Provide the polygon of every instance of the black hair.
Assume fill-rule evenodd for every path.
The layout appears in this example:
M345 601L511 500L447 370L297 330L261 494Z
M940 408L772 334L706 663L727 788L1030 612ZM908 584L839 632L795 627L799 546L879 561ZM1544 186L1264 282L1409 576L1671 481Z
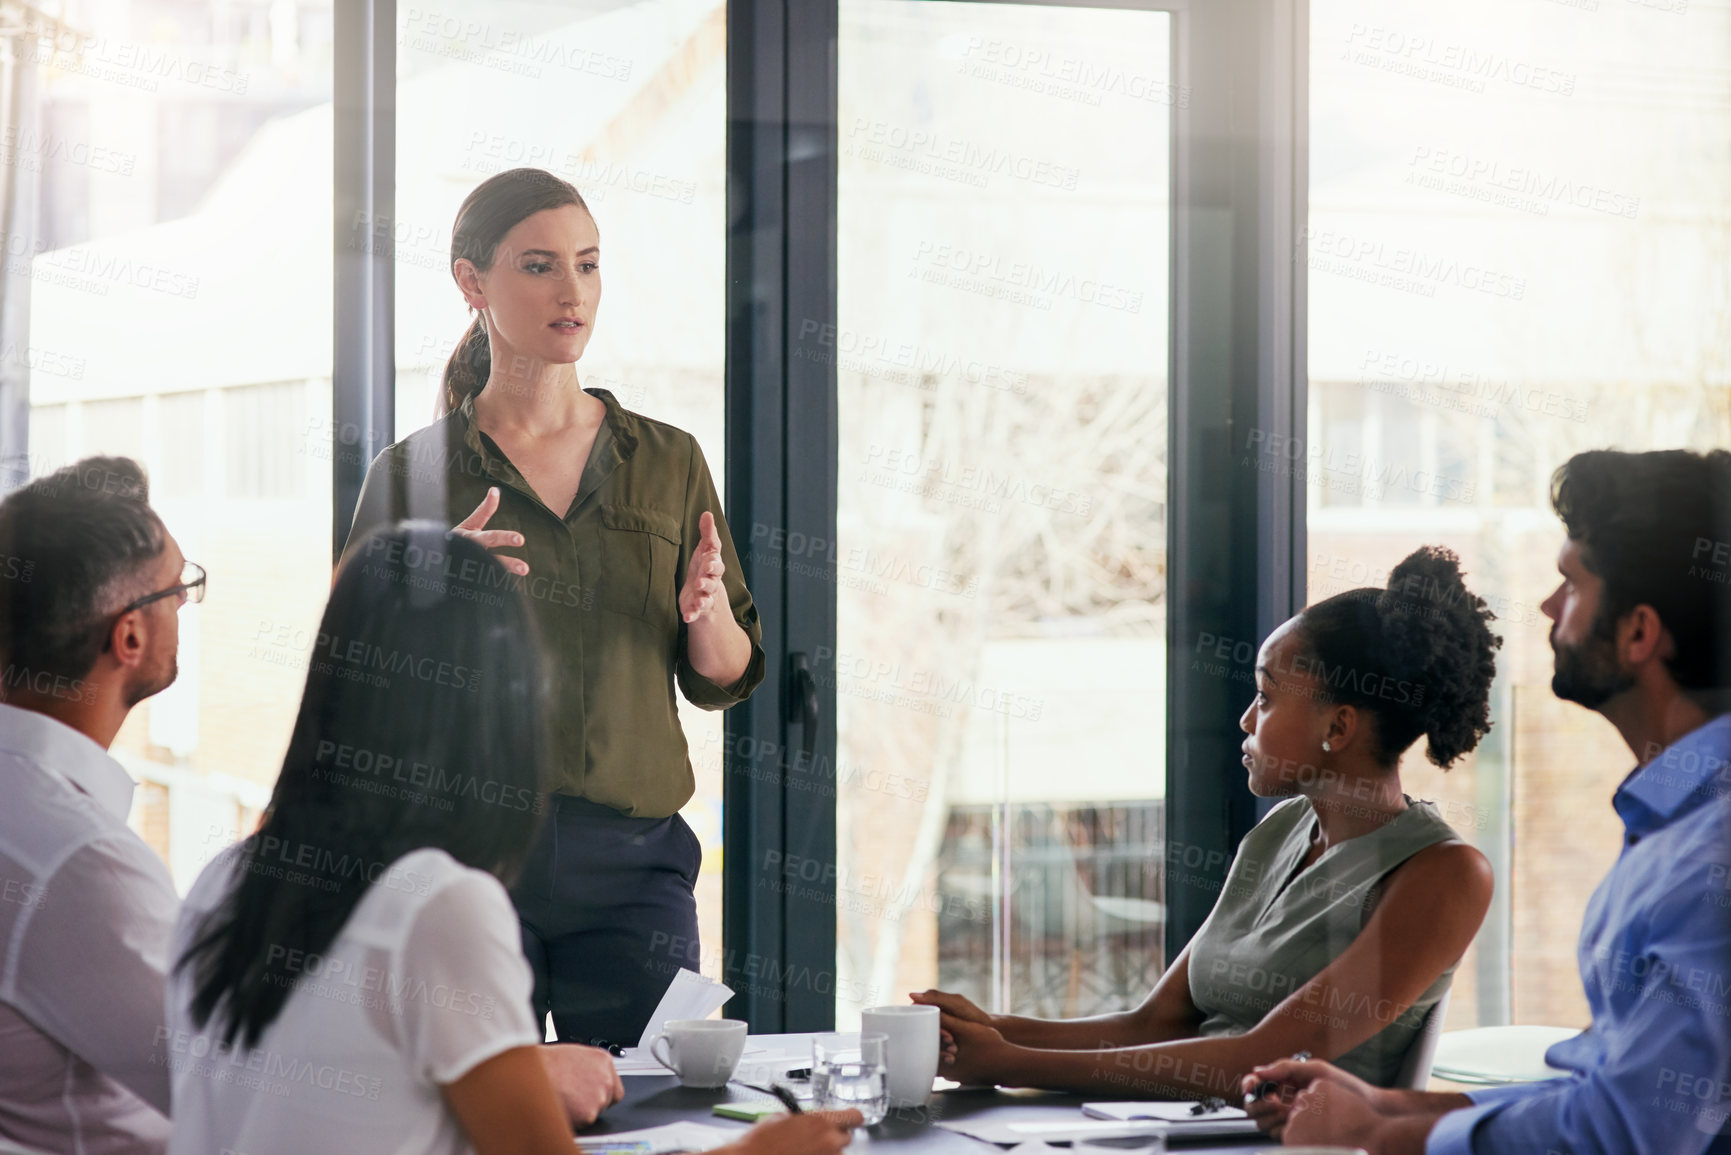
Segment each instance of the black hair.
M1577 454L1555 471L1551 484L1551 502L1571 538L1579 543L1584 566L1603 580L1603 590L1594 632L1607 637L1614 633L1614 623L1639 604L1651 606L1676 645L1665 667L1684 691L1712 691L1731 687L1731 454L1722 449L1701 453L1684 450L1641 452L1598 450Z
M460 863L490 872L509 886L521 869L540 824L547 790L545 672L531 614L500 562L483 547L432 522L399 522L372 533L342 565L326 608L291 739L269 806L257 832L226 852L235 877L222 902L207 915L177 967L194 967L193 1019L201 1028L217 1015L225 1043L253 1044L282 1010L298 977L288 964L326 951L372 884L389 883L392 863L423 846L443 849ZM284 859L294 866L295 879L282 877ZM400 777L416 783L414 790L398 788Z
M468 259L480 272L491 269L498 245L514 226L538 212L570 205L590 211L574 185L544 170L524 167L502 171L484 181L471 192L459 208L452 235L450 265L454 276L457 260ZM483 318L477 315L444 369L439 414L455 411L466 398L484 389L491 371L489 339Z
M1379 761L1390 766L1421 735L1427 736L1427 757L1445 770L1474 747L1490 728L1490 689L1495 673L1494 653L1503 640L1488 629L1493 617L1484 600L1466 588L1455 552L1427 545L1413 552L1390 571L1387 589L1362 588L1343 592L1304 610L1298 618L1301 651L1325 701L1351 705L1374 716Z
M106 617L140 594L168 543L164 523L148 505L148 483L142 466L127 457L88 457L20 487L0 502L0 657L4 662L9 686L43 674L76 679L91 672L107 635Z

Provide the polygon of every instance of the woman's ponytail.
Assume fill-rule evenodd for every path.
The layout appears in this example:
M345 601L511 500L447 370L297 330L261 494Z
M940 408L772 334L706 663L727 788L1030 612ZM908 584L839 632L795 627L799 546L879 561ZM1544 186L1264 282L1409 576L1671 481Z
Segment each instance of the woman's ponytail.
M478 393L485 386L490 374L491 362L489 341L483 317L478 315L448 360L444 369L439 404L435 419L441 418L459 408L465 399Z
M1428 759L1445 769L1461 756L1473 750L1490 728L1490 692L1495 673L1494 652L1503 641L1488 628L1494 616L1483 599L1466 588L1457 555L1444 547L1422 546L1395 566L1377 603L1385 651L1409 672L1415 686L1423 690L1414 705L1421 732L1427 736Z
M1326 700L1351 705L1376 715L1380 753L1390 766L1421 734L1428 737L1427 756L1444 769L1475 747L1490 728L1490 691L1495 672L1494 652L1502 642L1488 627L1494 617L1484 600L1466 588L1456 553L1441 547L1425 546L1413 552L1390 572L1387 589L1355 589L1338 594L1304 610L1299 619L1312 673L1319 678L1318 694Z

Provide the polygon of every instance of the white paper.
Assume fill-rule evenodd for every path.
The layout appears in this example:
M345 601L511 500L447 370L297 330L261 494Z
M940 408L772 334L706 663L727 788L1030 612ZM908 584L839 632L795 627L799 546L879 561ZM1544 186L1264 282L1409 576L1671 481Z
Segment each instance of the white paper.
M727 1128L685 1121L656 1127L608 1134L576 1137L576 1147L581 1152L603 1155L622 1149L637 1155L665 1155L672 1152L704 1151L732 1143L742 1133L739 1129Z
M1192 1101L1154 1101L1134 1102L1107 1102L1085 1103L1082 1109L1084 1114L1092 1118L1123 1121L1136 1120L1160 1120L1178 1123L1243 1119L1249 1118L1243 1109L1231 1106L1195 1114Z
M645 1052L654 1036L661 1033L669 1020L705 1019L729 1000L735 992L724 984L686 968L681 968L676 974L659 1002L640 1039L637 1049Z
M615 1071L621 1076L642 1075L654 1075L659 1076L673 1074L656 1059L636 1057L633 1053L638 1049L634 1048L625 1056L614 1056Z
M1142 1134L1166 1134L1172 1126L1168 1123L1148 1121L1126 1122L1092 1120L1076 1116L1066 1120L1024 1121L1019 1122L978 1120L941 1121L937 1126L989 1143L1016 1146L1032 1141L1054 1143L1093 1137L1115 1137Z
M615 1066L620 1074L665 1074L670 1073L649 1052L649 1044L656 1035L662 1032L669 1021L691 1019L706 1019L730 999L734 993L727 985L682 967L676 974L655 1009L636 1047L626 1048L624 1056L615 1056Z
M1011 1134L1034 1137L1069 1139L1092 1137L1111 1137L1162 1133L1169 1129L1169 1124L1157 1121L1097 1121L1084 1119L1052 1122L1011 1122L1006 1125Z
M776 1061L773 1052L766 1048L755 1047L748 1042L734 1075L735 1080L754 1081L772 1080L779 1081L787 1064L785 1060ZM639 1048L630 1048L624 1056L614 1056L615 1071L622 1076L645 1075L668 1076L674 1073L653 1057L644 1057Z

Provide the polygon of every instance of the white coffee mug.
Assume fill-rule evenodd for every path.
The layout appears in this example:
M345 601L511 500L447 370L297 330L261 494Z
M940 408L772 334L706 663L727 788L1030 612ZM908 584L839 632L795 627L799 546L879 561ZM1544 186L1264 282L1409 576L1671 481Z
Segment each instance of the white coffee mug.
M698 1088L717 1088L725 1085L732 1076L743 1053L747 1036L747 1023L741 1020L670 1020L650 1041L648 1050L655 1059L677 1075L682 1086Z
M939 1062L939 1008L926 1005L897 1005L866 1009L862 1016L863 1031L884 1034L887 1038L886 1055L888 1102L891 1108L923 1107L929 1101Z

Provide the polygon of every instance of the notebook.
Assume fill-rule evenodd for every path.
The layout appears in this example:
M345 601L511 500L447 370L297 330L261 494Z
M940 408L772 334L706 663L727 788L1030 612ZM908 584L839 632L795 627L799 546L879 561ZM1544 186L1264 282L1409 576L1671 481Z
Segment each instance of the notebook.
M1127 1122L1148 1120L1166 1122L1174 1127L1172 1138L1207 1138L1251 1135L1259 1133L1256 1125L1241 1108L1229 1106L1200 1113L1194 1113L1192 1101L1115 1101L1083 1104L1083 1114L1090 1118Z

